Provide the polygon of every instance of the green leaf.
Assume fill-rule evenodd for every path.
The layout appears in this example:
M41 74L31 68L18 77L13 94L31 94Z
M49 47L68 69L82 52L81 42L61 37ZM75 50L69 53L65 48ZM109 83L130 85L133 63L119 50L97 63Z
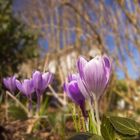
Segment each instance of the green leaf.
M137 136L123 135L119 133L116 133L115 139L116 138L115 140L117 139L118 140L139 140L140 138Z
M8 111L8 115L16 120L18 119L21 120L26 120L27 119L27 115L25 111L20 107L19 106L11 105L10 107L9 105Z
M87 132L85 133L77 133L73 136L68 139L69 140L104 140L101 136L93 134Z
M45 101L41 104L40 109L39 115L46 115L47 113L48 103L49 99L48 96L43 100Z
M131 119L120 117L115 117L111 116L110 118L109 116L109 119L111 123L115 129L117 131L122 134L127 135L133 136L134 135L138 135L139 133L140 128L140 124L139 124L133 120Z
M105 116L103 116L101 127L101 131L102 135L105 140L114 140L115 138L113 127L109 120L110 119Z
M57 112L54 112L47 114L49 123L54 129L56 125L58 120L57 117L58 119L60 115L59 114L60 112L55 113Z

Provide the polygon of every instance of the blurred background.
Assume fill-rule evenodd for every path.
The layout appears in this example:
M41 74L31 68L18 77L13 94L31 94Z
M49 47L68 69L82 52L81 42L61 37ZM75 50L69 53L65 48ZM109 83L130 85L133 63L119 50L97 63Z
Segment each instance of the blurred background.
M8 76L15 75L20 78L29 78L36 69L43 71L51 71L56 77L52 85L54 91L58 94L59 98L68 104L69 101L63 91L63 84L67 75L72 72L76 72L76 60L80 55L84 56L89 60L99 54L106 54L111 57L113 66L112 78L109 85L104 98L101 103L100 107L103 113L110 112L124 116L129 116L134 118L138 121L140 121L140 58L140 0L50 0L0 0L0 79L2 83L2 78ZM63 106L57 99L52 97L49 100L54 107ZM0 99L2 105L4 101L4 92L2 84L0 85L1 98ZM1 124L5 123L5 120L1 119ZM1 114L3 111L3 107L1 107Z

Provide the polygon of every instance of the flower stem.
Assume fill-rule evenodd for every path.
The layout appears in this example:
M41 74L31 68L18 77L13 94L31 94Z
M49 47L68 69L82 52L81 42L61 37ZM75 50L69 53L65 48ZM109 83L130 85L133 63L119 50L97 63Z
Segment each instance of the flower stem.
M40 93L37 93L37 106L36 110L37 114L39 114L40 108L40 101L41 97L40 99Z
M87 118L85 120L84 118L85 121L85 125L87 133L89 130L89 122Z
M77 120L76 116L77 118L76 113L75 106L72 106L72 116L74 123L74 127L75 125L76 132L79 132L78 127Z
M94 109L93 109L91 101L89 101L89 104L91 116L93 125L93 131L92 129L93 133L97 134L96 122L94 114Z
M30 117L31 117L33 113L32 110L32 100L30 95L28 103L29 116Z
M94 102L95 110L95 115L97 123L97 127L98 135L101 135L100 127L101 121L100 123L99 112L98 105L98 101L95 95L94 100L95 98Z

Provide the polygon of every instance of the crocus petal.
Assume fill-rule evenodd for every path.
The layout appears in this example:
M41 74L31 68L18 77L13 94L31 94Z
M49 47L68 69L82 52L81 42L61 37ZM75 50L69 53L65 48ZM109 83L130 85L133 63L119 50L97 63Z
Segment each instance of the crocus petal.
M68 82L70 83L72 81L76 81L79 89L85 98L86 98L86 94L88 94L86 89L83 83L81 78L80 78L79 74L69 74L68 77ZM66 84L64 84L65 88L64 86L64 91L66 91Z
M78 74L69 74L68 77L68 82L72 81L73 80L77 80L77 78Z
M67 94L69 98L71 98L76 104L80 105L81 102L85 100L84 96L81 92L79 88L78 83L79 75L77 74L71 74L73 75L69 75L68 79L72 81L67 82L69 83L64 83L64 87L63 85L64 90Z
M91 94L95 94L97 98L98 99L99 99L103 92L104 91L109 79L110 75L110 69L111 65L109 60L108 57L97 56L91 60L84 65L83 66L81 69L82 73L80 76L87 92L87 93ZM81 82L77 82L79 83L79 86L81 91L85 89L82 89L83 87ZM84 90L85 93L85 97L89 97ZM82 63L84 62L79 61ZM81 83L81 87L80 85Z
M83 68L87 63L87 61L82 57L80 57L77 62L77 66L78 70L79 73L81 78L83 77Z
M7 78L8 88L10 91L11 92L13 92L12 87L12 77L8 77L10 78Z
M102 67L101 60L97 60L97 58L95 58L93 59L87 63L88 64L84 67L83 74L84 72L83 76L83 80L84 79L86 84L88 88L88 89L92 91L92 90L96 90L98 82L98 79L101 79ZM100 59L99 57L98 59Z
M12 81L12 90L15 91L16 89L16 78L17 77L13 76Z
M48 85L52 82L53 76L51 73L47 72L46 74L45 72L42 76L43 80L43 89L46 89Z
M26 94L24 90L20 81L18 80L16 80L16 85L19 91L22 93Z
M84 100L84 97L81 93L78 86L77 81L73 81L69 83L68 86L69 95L73 98L71 99L75 101L75 103L80 104L81 100Z
M82 111L83 116L86 118L87 116L86 117L85 102L85 98L81 91L80 90L78 83L78 81L79 77L80 79L79 74L71 74L73 75L69 75L68 79L68 83L64 83L64 87L63 85L64 90L67 94L70 99L75 103L80 106L80 107Z
M34 88L33 81L34 80L30 79L30 83L29 88L31 93L35 92L34 91Z
M26 78L23 82L22 86L25 93L27 96L29 93L29 85L28 87L29 82Z
M3 82L6 88L12 93L16 91L16 85L15 80L16 80L15 76L11 76L13 77L8 77L3 79Z
M23 88L27 95L28 96L32 93L34 92L34 88L32 80L28 79L25 79L23 83Z
M82 94L85 98L86 99L90 98L89 92L87 90L83 80L80 78L78 78L77 81L78 86L80 91L81 91Z
M40 90L38 89L42 88L42 75L39 71L35 71L33 74L33 83L36 90Z
M10 88L8 86L8 82L6 78L5 79L4 77L3 82L6 88Z
M107 78L106 82L110 81L109 80L109 79L111 72L111 62L109 58L105 55L103 57L106 73L106 78Z
M69 87L68 83L64 83L63 88L64 90L67 94L69 98L73 100L73 98L70 93L68 89L68 85Z

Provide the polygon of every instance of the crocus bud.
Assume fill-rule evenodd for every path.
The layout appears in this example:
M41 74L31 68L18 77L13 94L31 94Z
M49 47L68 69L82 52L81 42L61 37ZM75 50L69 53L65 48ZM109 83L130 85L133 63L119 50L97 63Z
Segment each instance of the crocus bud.
M34 88L37 95L37 103L38 101L37 106L37 111L39 109L40 105L40 98L41 96L44 92L48 86L52 81L53 77L53 74L49 72L43 73L44 74L40 73L42 72L36 71L32 74L34 75L32 76Z
M33 81L32 79L26 79L22 82L21 82L18 80L16 80L16 85L19 91L24 94L24 95L28 97L34 92Z
M75 103L80 106L81 109L84 117L88 116L86 115L85 106L85 99L78 86L78 82L80 79L78 78L80 78L78 74L71 74L73 75L69 75L68 78L68 83L64 83L64 90L67 94L70 99Z
M33 74L32 79L33 77L33 82L34 88L37 94L42 94L51 82L52 82L53 76L50 72L47 72L42 74L41 72L37 71L36 70Z
M19 91L27 97L29 101L29 111L32 107L32 93L34 92L33 81L32 79L26 79L22 82L21 82L18 80L16 80L16 85Z
M110 59L106 56L96 56L96 57L89 61L89 62L82 57L79 58L77 63L79 74L82 80L82 81L86 88L86 92L82 92L84 96L85 98L89 98L92 97L92 93L93 95L94 93L98 101L106 88L109 81L110 76L111 72L111 64ZM81 87L80 85L79 87L81 91L84 89L80 88ZM87 94L88 91L89 94Z
M8 77L3 79L4 86L8 89L6 90L8 90L12 93L14 93L16 90L16 77L14 76L10 77Z

